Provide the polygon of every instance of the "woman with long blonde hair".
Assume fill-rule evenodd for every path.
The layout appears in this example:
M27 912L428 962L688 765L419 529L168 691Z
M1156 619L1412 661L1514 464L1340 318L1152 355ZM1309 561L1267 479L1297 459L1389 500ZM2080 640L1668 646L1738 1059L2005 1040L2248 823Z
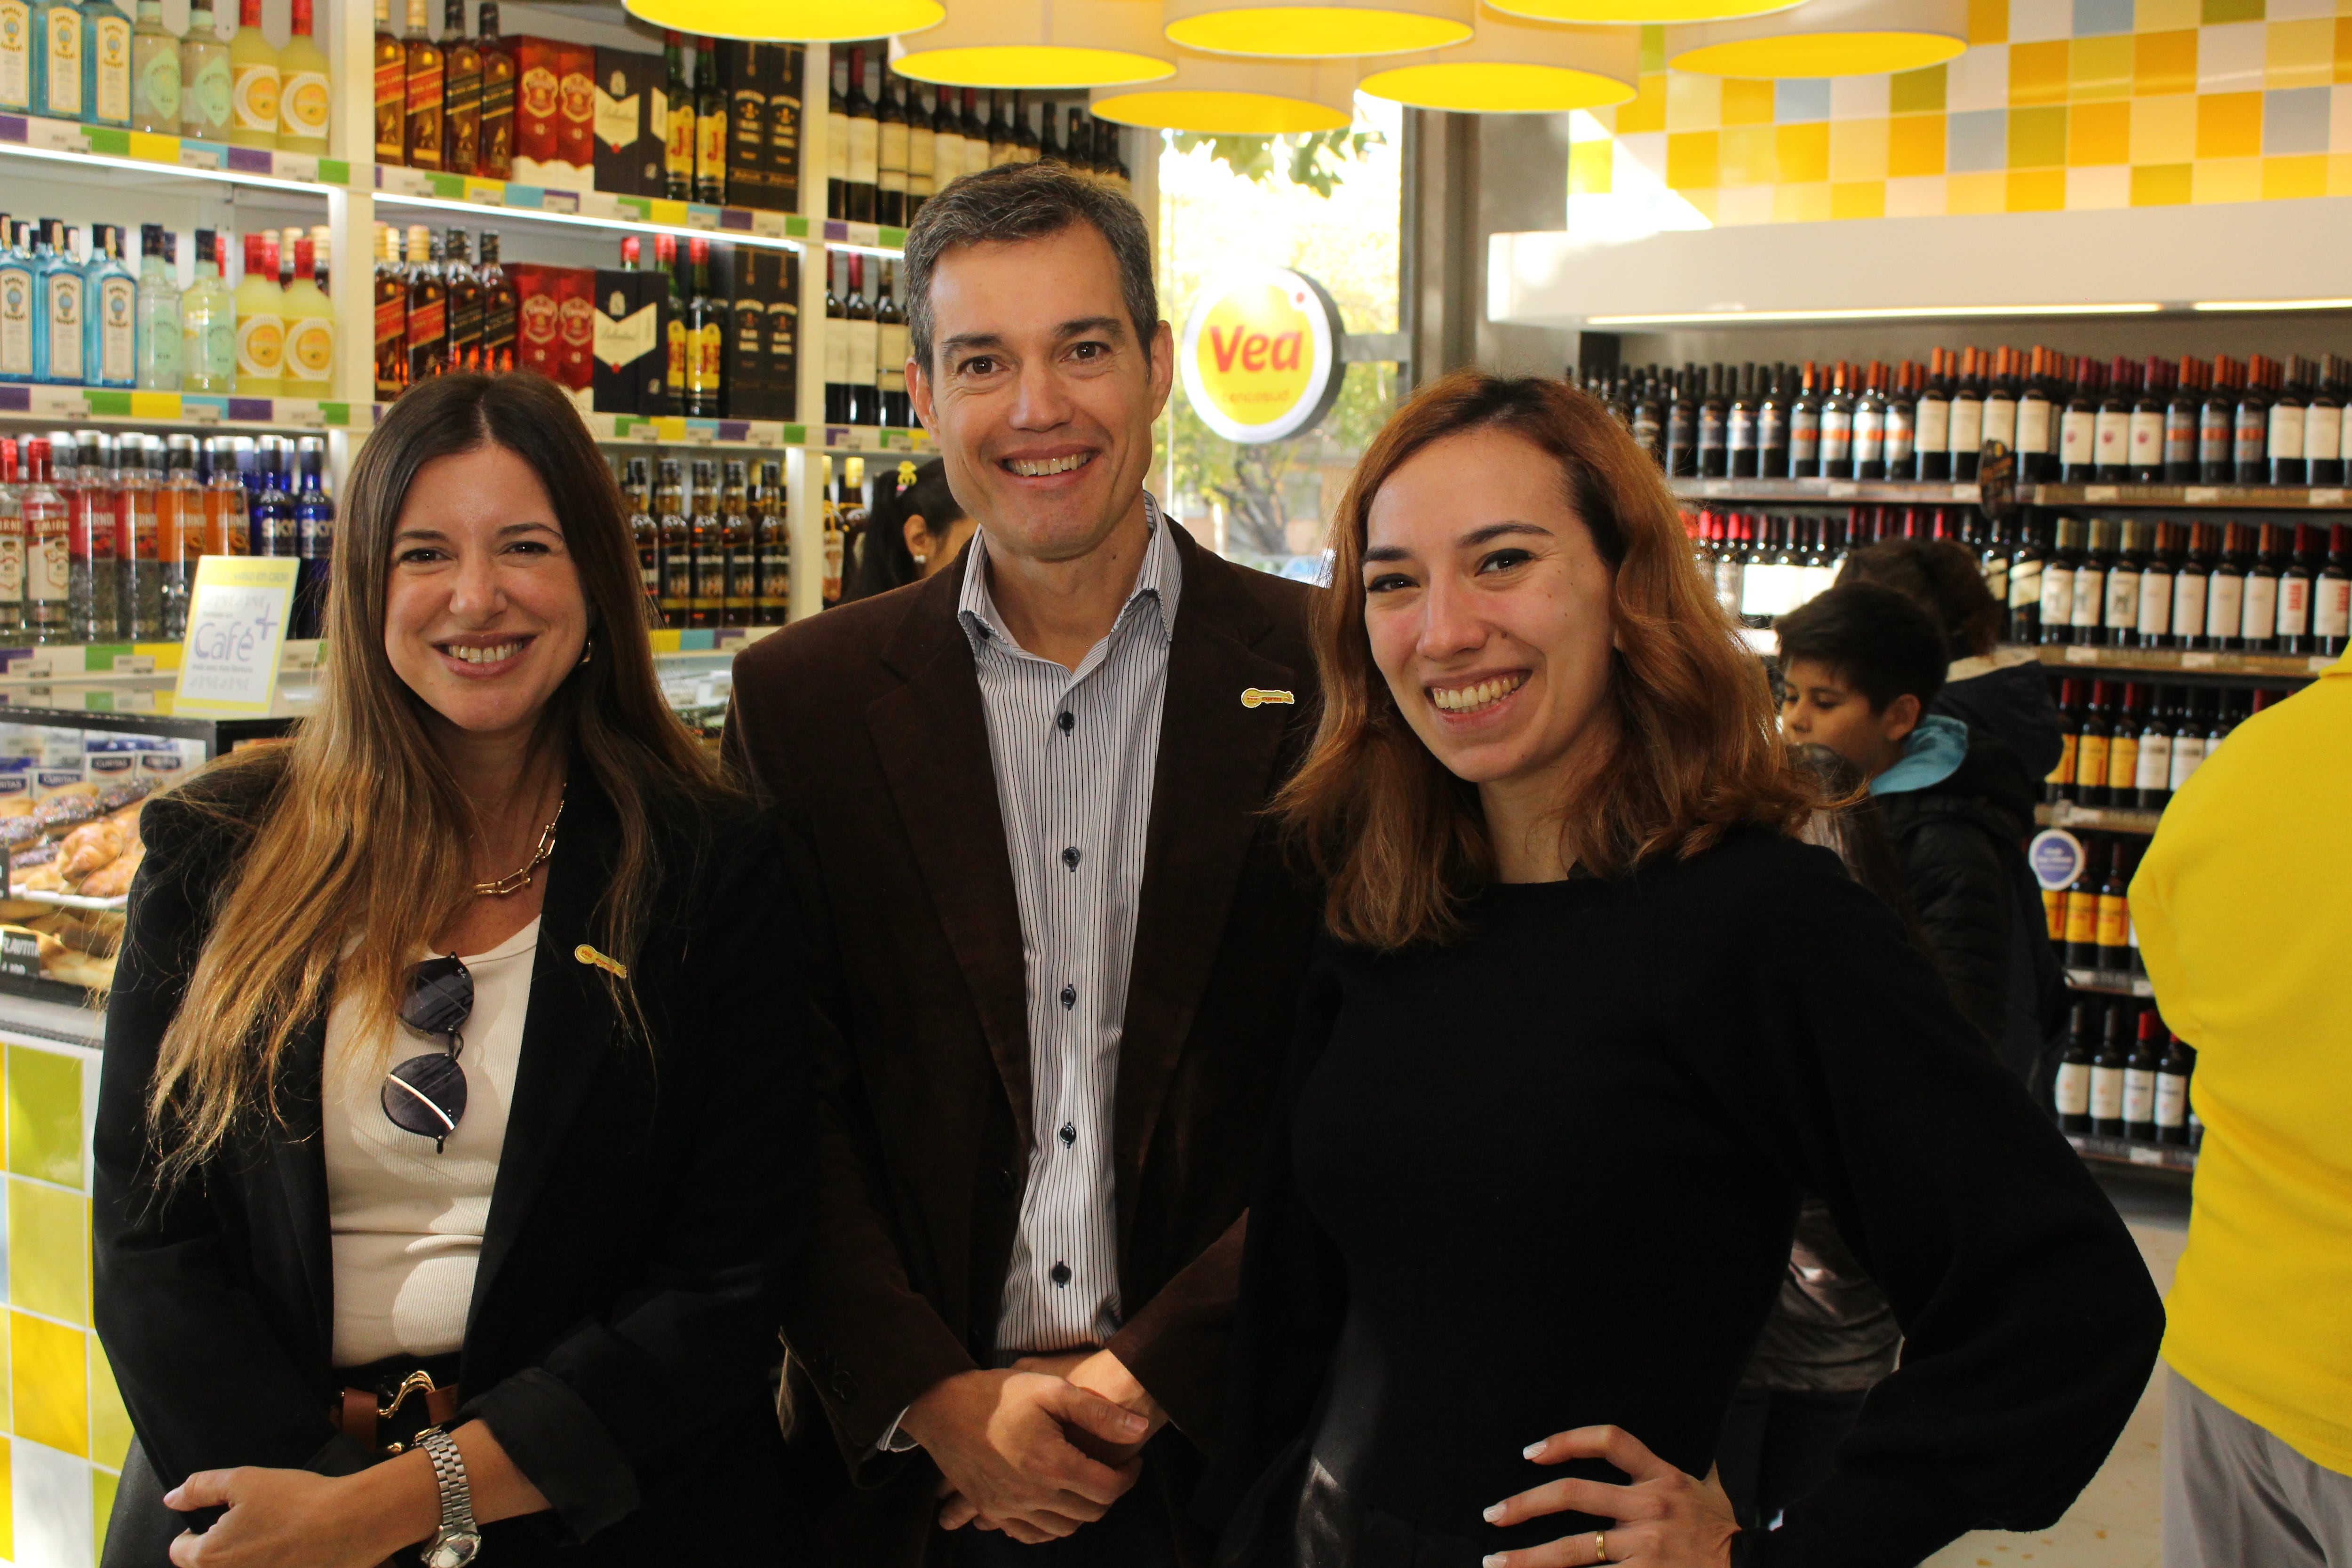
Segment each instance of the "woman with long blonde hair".
M1326 889L1330 942L1308 981L1289 1085L1248 1222L1234 1393L1205 1508L1227 1520L1224 1564L1365 1568L1573 1568L1599 1562L1704 1568L1737 1562L1909 1566L1967 1528L2050 1523L2095 1469L2146 1384L2161 1322L2156 1297L2126 1231L2068 1147L1987 1055L1894 916L1800 835L1814 799L1785 764L1763 676L1698 577L1672 499L1652 463L1600 404L1564 384L1461 372L1419 393L1366 452L1336 521L1334 580L1314 631L1324 702L1316 742L1282 803ZM1786 1267L1801 1194L1822 1197L1908 1333L1902 1368L1874 1392L1829 1479L1770 1531L1740 1532L1711 1468L1724 1416Z
M351 479L331 586L330 657L320 710L286 743L229 755L151 805L108 1032L96 1134L96 1323L136 1430L106 1544L108 1568L370 1568L413 1546L426 1564L796 1562L795 1538L774 1497L780 1442L766 1393L777 1310L814 1172L793 996L772 978L784 940L779 867L765 828L660 700L621 502L585 427L559 388L537 376L454 374L408 392L364 444Z

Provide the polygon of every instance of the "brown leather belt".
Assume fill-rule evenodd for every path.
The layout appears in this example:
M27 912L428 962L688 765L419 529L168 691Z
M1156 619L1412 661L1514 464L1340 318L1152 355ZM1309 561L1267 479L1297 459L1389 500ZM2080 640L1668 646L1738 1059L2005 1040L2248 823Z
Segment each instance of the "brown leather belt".
M425 1427L446 1426L461 1405L461 1392L456 1385L437 1386L429 1373L415 1371L387 1393L346 1386L339 1403L330 1410L330 1420L340 1431L371 1449L391 1456L404 1452ZM421 1421L409 1402L421 1395ZM388 1426L402 1434L394 1436Z

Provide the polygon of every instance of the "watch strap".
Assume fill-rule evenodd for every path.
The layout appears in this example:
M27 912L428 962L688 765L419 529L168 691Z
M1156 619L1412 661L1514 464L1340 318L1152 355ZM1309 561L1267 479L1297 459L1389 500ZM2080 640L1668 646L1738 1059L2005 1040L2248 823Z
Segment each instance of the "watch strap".
M421 1434L415 1445L425 1452L432 1465L441 1503L441 1523L430 1548L451 1536L476 1536L479 1531L472 1511L469 1486L460 1449L446 1431L435 1426Z

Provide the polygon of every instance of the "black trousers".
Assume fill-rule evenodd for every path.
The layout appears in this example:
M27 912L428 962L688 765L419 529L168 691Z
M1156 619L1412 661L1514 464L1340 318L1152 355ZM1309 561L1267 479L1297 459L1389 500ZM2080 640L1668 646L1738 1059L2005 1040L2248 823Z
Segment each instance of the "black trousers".
M998 1531L965 1527L959 1559L961 1568L1176 1568L1177 1557L1164 1503L1149 1474L1119 1499L1100 1521L1082 1526L1069 1537L1034 1545L1024 1545Z
M1855 1424L1865 1393L1811 1393L1743 1387L1734 1398L1717 1452L1721 1479L1743 1530L1769 1531L1784 1509L1817 1488L1832 1472L1836 1447Z

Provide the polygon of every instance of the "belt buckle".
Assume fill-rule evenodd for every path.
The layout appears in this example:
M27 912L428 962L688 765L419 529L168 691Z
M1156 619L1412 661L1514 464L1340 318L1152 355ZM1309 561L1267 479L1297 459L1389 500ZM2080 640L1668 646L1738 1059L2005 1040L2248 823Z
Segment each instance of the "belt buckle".
M437 1391L437 1385L429 1372L420 1369L409 1373L387 1394L380 1384L378 1392L379 1401L376 1413L379 1424L392 1421L413 1394L422 1394L427 1396ZM396 1439L383 1446L383 1451L388 1456L395 1456L404 1451L409 1445ZM428 1429L430 1411L428 1403Z

